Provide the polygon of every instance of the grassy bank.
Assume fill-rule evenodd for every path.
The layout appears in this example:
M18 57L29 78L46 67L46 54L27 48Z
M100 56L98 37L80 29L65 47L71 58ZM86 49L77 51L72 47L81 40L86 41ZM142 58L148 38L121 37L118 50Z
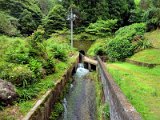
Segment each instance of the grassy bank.
M158 29L156 30L151 32L145 33L145 38L147 38L153 45L153 47L158 48L160 49L160 36L159 32L160 34L160 29Z
M152 69L147 68L143 67L136 66L128 63L110 63L112 64L107 64L107 67L109 71L115 80L116 82L120 87L123 92L127 97L128 99L133 105L139 113L140 113L144 120L159 120L160 116L160 100L159 102L160 96L160 83L159 85L160 79L160 66L158 66Z
M132 60L142 62L149 63L160 64L160 50L158 49L146 49L148 50L144 50L142 51L137 53L130 58Z

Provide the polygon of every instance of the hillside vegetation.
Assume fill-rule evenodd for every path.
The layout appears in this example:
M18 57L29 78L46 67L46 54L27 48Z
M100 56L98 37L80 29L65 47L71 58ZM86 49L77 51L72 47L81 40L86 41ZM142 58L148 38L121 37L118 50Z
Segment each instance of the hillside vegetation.
M63 76L63 72L74 62L78 53L74 48L70 47L70 20L69 22L71 7L76 20L73 21L74 40L95 40L95 42L88 51L88 55L93 56L91 57L98 55L106 57L109 63L107 66L109 71L113 76L116 82L121 88L129 100L135 107L145 120L158 120L160 108L159 98L160 94L159 91L160 67L158 66L151 69L143 67L139 67L125 62L126 58L141 62L160 64L160 29L160 0L80 0L4 0L0 0L0 79L11 83L15 87L16 99L10 103L0 100L0 119L9 120L22 119L23 117L35 103L38 98L46 92L49 88L53 88L57 80ZM108 113L107 110L104 112Z

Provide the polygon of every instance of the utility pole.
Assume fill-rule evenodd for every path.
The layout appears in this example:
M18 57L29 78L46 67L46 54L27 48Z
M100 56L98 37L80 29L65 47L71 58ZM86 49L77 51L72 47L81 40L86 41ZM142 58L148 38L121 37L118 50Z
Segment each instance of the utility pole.
M71 23L70 22L71 26L71 46L73 49L73 22L74 20L73 11L71 7L70 21Z
M73 47L73 22L76 18L77 17L74 13L73 15L73 10L71 6L70 11L70 13L67 18L67 20L70 20L70 30L71 34L70 32L71 36L71 47Z

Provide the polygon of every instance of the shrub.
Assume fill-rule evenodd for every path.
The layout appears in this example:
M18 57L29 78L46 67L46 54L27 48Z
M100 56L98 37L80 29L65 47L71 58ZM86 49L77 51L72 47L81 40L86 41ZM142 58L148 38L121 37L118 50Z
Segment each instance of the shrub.
M127 39L131 41L133 40L133 37L137 36L144 35L144 34L146 30L146 24L144 23L135 23L133 24L128 26L122 27L118 30L117 30L115 34L117 39L119 38L123 39L121 38L126 39Z
M29 60L28 51L30 50L25 46L25 42L17 40L14 42L13 42L12 46L7 49L6 56L6 61L14 63L23 64L27 64Z
M145 49L150 48L152 48L153 47L151 43L147 40L139 40L134 46L134 52L138 52Z
M63 105L60 103L56 103L54 106L54 111L51 113L50 120L56 120L60 115L60 113L61 115L64 110Z
M2 77L5 79L7 79L7 81L9 81L15 85L18 86L25 87L29 84L31 84L36 81L34 74L26 65L21 65L17 66L13 66L12 69L6 70L7 74L4 74L6 75Z
M40 78L44 77L45 73L44 75L42 68L42 63L35 59L30 59L29 64L30 69L34 72L37 79Z
M45 32L43 27L41 26L39 26L37 30L38 31L36 31L28 38L28 42L30 46L29 51L29 56L34 57L32 58L37 57L46 57L47 60L46 50L45 46L43 44L44 38L44 34Z
M110 61L114 61L123 60L127 57L132 55L134 51L132 44L127 40L125 39L112 39L114 40L110 41L107 47L107 53Z
M95 23L91 23L85 31L88 33L95 35L102 36L104 36L111 35L111 34L115 28L117 24L117 20L116 19L114 20L110 19L112 20L105 20L107 21L101 20L97 20L97 22Z
M55 71L55 63L53 59L49 58L48 60L44 60L42 64L43 67L46 71L47 76L48 75L54 73Z
M67 56L66 47L62 45L60 45L54 44L51 48L51 50L53 54L54 58L58 59L62 61L66 61L67 60Z

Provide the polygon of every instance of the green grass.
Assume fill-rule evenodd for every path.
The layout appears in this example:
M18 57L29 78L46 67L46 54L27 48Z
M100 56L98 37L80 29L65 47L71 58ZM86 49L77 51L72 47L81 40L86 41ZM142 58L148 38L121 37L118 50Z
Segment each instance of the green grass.
M160 116L160 73L160 66L158 66L152 69L147 68L143 67L136 66L128 63L110 63L112 64L108 64L107 67L109 71L115 80L116 82L120 87L123 92L127 97L128 99L133 105L139 113L140 113L144 120L159 120Z
M130 58L132 60L141 62L150 63L160 64L160 50L158 49L146 49L148 50L144 50L142 51L137 53Z
M160 48L160 29L158 29L156 30L151 32L145 33L145 38L147 38L153 45L153 47L158 48Z

